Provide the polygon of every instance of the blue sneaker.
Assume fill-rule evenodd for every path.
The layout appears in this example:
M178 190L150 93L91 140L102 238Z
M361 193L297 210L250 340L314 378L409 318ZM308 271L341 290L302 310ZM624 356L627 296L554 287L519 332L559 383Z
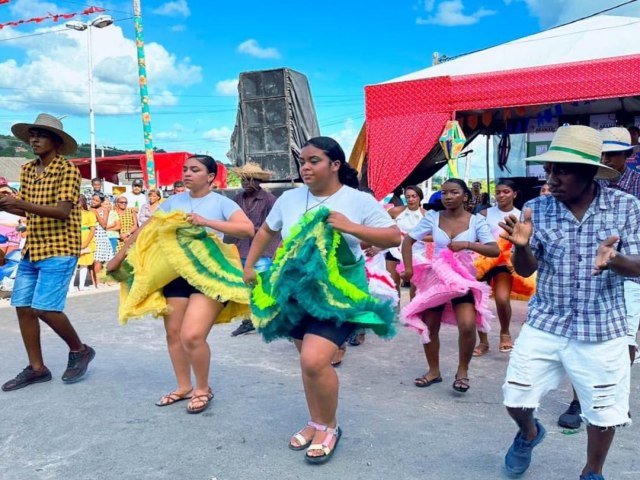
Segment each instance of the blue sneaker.
M589 473L580 476L580 480L605 480L603 476L601 474L597 474L592 472L587 472Z
M531 462L532 451L534 447L541 443L546 433L546 431L538 419L534 419L537 430L537 435L531 442L524 439L519 431L505 457L505 468L508 474L513 475L522 475L528 468Z

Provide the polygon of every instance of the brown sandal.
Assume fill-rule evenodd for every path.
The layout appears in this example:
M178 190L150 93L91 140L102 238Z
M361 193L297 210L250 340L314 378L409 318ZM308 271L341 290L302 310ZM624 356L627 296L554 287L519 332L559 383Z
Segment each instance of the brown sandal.
M512 338L510 334L501 334L500 337L499 351L502 353L508 353L512 351L513 347L513 343Z
M174 391L162 396L154 405L161 407L168 406L181 401L191 398L190 394L191 394L192 390L190 390L182 395Z
M484 355L488 353L490 349L490 348L489 344L480 342L474 349L473 352L473 356L475 357L479 357Z
M208 408L210 401L215 397L210 387L208 393L199 395L192 396L190 401L187 407L187 413L192 414L197 414L202 412ZM201 405L197 407L192 406L196 403L200 403Z

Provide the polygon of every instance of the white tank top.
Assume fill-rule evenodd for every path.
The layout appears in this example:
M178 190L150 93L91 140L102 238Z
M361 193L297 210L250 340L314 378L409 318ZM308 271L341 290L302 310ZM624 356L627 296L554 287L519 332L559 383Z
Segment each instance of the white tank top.
M421 208L414 210L410 210L407 206L396 218L396 224L403 234L409 233L419 222L423 216Z
M411 210L407 207L394 219L403 236L407 234L419 223L423 216L422 209ZM413 246L412 250L414 257L414 263L423 263L426 259L426 246L424 242L420 241L416 241ZM389 250L392 255L399 260L402 260L401 251L399 247L397 247Z
M505 212L500 210L498 206L494 206L487 209L487 213L486 220L490 227L492 235L498 240L500 234L504 232L502 228L498 224L504 221L504 217L510 215L514 215L519 218L521 213L520 210L514 207L511 211Z

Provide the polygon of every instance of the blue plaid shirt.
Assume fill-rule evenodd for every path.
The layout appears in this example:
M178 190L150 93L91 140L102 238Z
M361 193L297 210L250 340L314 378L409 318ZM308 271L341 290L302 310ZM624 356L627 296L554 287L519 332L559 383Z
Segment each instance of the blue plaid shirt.
M599 187L597 195L580 221L561 203L551 196L541 196L527 203L524 208L531 208L534 232L530 242L531 249L538 262L536 294L530 300L527 322L530 326L557 335L581 341L600 342L625 336L627 331L623 290L624 278L607 269L600 275L592 277L598 246L605 239L614 235L619 236L618 249L624 255L640 255L640 202L632 196L616 190Z
M640 173L627 166L621 177L617 181L597 180L601 187L605 187L615 189L629 194L640 200ZM633 282L640 284L640 278L628 279Z

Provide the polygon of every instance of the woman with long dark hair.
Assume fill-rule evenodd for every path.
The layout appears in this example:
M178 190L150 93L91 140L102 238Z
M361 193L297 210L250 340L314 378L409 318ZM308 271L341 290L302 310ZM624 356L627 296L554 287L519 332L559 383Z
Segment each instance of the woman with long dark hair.
M442 382L439 359L439 331L441 322L457 324L459 332L459 362L453 385L455 391L465 393L470 387L468 371L475 343L476 329L487 330L490 314L488 307L489 289L487 285L477 281L470 252L475 252L490 257L497 257L500 252L484 217L470 213L464 208L471 194L464 181L452 177L442 184L442 202L445 209L439 212L429 211L416 227L405 238L402 245L402 251L405 268L403 276L406 281L412 280L417 289L416 296L402 311L401 320L410 328L421 334L429 370L415 381L416 387L426 387ZM418 266L414 275L412 246L417 241L422 239L431 234L434 244L434 257L431 263Z
M323 463L331 458L342 435L336 417L338 397L338 377L330 362L335 353L357 326L364 326L383 336L392 335L393 308L370 296L368 291L361 243L387 249L400 244L400 233L393 221L372 196L348 186L357 184L356 172L347 164L343 150L336 141L326 136L309 139L300 152L300 175L305 185L285 192L277 201L253 242L245 264L244 279L248 285L256 285L255 263L277 232L281 232L284 244L276 253L273 267L260 277L252 296L253 322L267 341L280 337L292 338L299 352L302 377L310 422L290 439L289 447L294 450L306 450L306 460L311 463Z

